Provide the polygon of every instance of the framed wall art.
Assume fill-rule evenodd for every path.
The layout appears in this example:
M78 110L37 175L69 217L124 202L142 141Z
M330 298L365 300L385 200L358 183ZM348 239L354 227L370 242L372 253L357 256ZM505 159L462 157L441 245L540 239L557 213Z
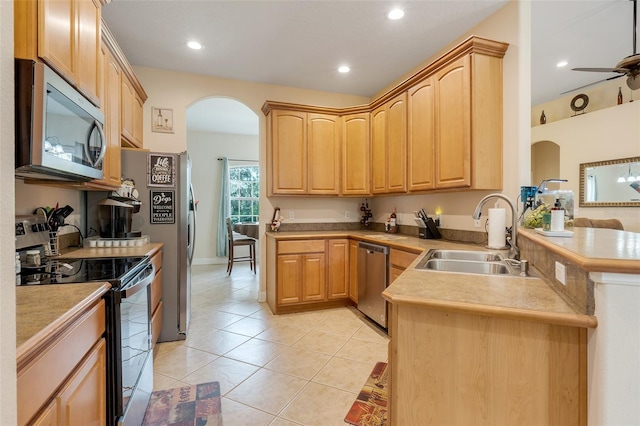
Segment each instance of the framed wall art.
M152 132L170 133L174 133L173 124L173 113L172 109L156 107L152 107L151 119L152 127Z

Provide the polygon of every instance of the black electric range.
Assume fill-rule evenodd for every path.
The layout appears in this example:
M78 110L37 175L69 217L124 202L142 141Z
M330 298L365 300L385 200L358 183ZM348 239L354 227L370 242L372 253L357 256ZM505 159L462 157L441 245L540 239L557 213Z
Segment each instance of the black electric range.
M46 258L42 266L36 267L23 266L20 276L20 280L15 283L21 286L92 282L110 282L114 288L118 288L123 283L127 282L129 276L133 276L144 268L146 257L135 256L133 257L103 258L75 259Z

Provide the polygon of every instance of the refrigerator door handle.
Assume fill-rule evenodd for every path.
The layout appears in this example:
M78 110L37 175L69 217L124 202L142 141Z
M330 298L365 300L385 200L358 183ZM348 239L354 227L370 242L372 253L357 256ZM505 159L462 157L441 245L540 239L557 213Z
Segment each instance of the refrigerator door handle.
M195 196L192 183L190 185L189 189L190 195L189 211L190 219L188 237L188 243L187 241L189 263L191 264L192 262L195 249L196 229L196 209Z

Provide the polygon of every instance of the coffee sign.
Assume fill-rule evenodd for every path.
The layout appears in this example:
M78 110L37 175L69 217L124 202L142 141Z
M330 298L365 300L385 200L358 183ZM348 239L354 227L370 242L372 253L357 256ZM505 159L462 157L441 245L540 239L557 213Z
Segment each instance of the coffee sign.
M150 190L150 224L171 224L175 223L175 191L169 190L160 191Z
M175 187L176 172L175 170L177 158L176 154L168 154L150 153L147 160L148 172L147 174L148 178L148 186Z

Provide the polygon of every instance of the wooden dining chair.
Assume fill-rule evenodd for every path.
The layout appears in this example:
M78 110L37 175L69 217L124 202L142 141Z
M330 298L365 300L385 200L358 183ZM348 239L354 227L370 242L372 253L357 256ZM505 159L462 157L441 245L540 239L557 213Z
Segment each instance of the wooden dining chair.
M252 270L256 273L256 252L255 247L256 243L256 239L234 232L232 228L231 219L226 217L226 224L228 236L228 260L227 271L229 275L231 274L234 262L248 261ZM249 246L249 256L235 256L235 247L241 247L244 246Z

